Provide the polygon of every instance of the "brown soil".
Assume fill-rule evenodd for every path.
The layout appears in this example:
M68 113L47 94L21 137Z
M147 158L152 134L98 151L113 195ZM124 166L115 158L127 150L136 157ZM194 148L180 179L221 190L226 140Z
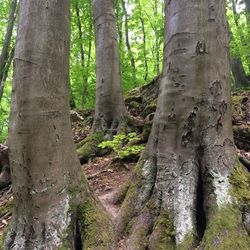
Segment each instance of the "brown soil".
M100 200L103 205L109 213L114 220L117 215L119 210L119 206L114 203L114 198L116 194L121 188L121 187L125 185L129 178L131 171L136 163L129 163L127 164L115 161L112 156L106 156L104 157L97 157L91 162L87 164L83 165L84 170L89 180L89 183L91 188Z
M135 163L129 163L125 164L119 161L115 161L113 155L108 155L110 156L98 157L87 164L83 165L82 168L89 180L90 188L92 189L114 221L120 208L118 204L114 204L114 199L116 194L129 179L131 172L135 165ZM134 91L129 94L126 100L126 104L129 112L133 115L145 117L142 114L143 110L145 111L146 107L156 99L158 92L157 80L148 85ZM244 92L246 93L233 94L232 101L233 99L233 113L232 117L233 123L236 127L243 126L247 126L249 129L250 121L250 92ZM85 138L89 133L93 117L93 111L86 111L78 111L78 114L72 113L71 115L73 136L76 143ZM235 141L238 148L237 153L250 161L250 153L246 145L250 144L249 138L242 138L240 133L240 138L235 136ZM9 187L0 191L0 211L9 200L13 198L11 188ZM11 213L9 210L8 212L0 213L0 235L2 235L11 217ZM121 240L119 243L119 250L125 250L125 240ZM141 98L141 91L143 94ZM138 110L138 104L139 106L139 113ZM129 105L133 103L135 105Z

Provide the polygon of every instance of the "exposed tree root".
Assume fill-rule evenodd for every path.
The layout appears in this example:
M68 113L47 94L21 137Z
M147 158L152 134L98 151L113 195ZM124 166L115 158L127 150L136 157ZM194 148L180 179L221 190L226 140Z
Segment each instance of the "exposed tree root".
M246 157L240 156L239 155L239 160L248 170L250 173L250 161L245 158Z
M57 204L57 215L56 212L50 220L49 218L51 210L46 212L48 218L43 218L44 222L38 220L38 224L33 220L31 228L23 227L19 224L12 225L12 229L7 235L4 249L13 249L17 250L33 249L37 248L42 249L60 249L64 250L69 249L82 249L115 250L117 242L113 222L97 198L95 198L89 190L86 178L82 176L82 182L79 186L68 191L65 202ZM25 225L25 221L22 222L24 227ZM63 209L61 214L59 209ZM31 233L26 234L27 230ZM38 218L41 216L37 213ZM14 219L12 223L16 223Z
M164 207L163 201L157 192L156 186L153 193L152 187L146 186L147 175L145 175L145 169L140 172L138 168L143 168L146 162L141 160L137 166L136 172L132 178L129 189L125 200L120 211L117 221L118 232L120 237L124 236L128 239L126 243L128 249L150 249L154 250L169 249L226 249L232 248L237 249L247 249L250 243L250 239L247 232L250 227L249 220L249 214L244 204L250 204L249 199L249 184L247 180L249 173L239 170L238 160L236 161L235 170L232 175L231 179L233 195L238 199L237 204L230 203L224 206L213 205L206 212L206 217L207 223L202 226L204 231L201 235L198 230L201 226L197 223L189 234L187 234L180 244L176 245L176 225L172 213ZM243 217L240 208L244 205ZM185 224L185 220L181 222Z

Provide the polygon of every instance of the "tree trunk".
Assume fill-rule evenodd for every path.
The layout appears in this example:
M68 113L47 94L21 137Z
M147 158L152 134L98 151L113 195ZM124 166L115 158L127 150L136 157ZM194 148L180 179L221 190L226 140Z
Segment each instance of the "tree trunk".
M232 71L236 86L246 86L244 87L250 86L250 80L249 82L246 76L244 68L242 64L241 58L231 58L231 67Z
M234 78L236 86L248 86L250 83L247 78L245 72L240 55L239 57L239 54L237 58L231 58L231 68ZM232 7L235 24L238 29L240 29L239 24L239 16L236 9L236 5L235 0L231 0ZM241 41L241 42L245 43L245 38L241 31L240 33Z
M5 80L3 80L4 76L8 70L6 67L6 63L8 67L8 58L12 55L8 55L13 29L16 16L17 2L17 0L13 0L11 4L11 7L8 21L8 25L6 33L2 50L0 57L0 95L0 102L2 97L4 85Z
M247 13L248 12L249 15L250 11L250 0L245 0L246 8Z
M93 0L93 10L95 34L96 54L96 92L95 115L93 127L93 131L96 131L119 130L121 125L122 125L125 114L125 106L122 93L118 47L116 26L114 6L114 0Z
M92 42L93 35L92 37L93 26L92 17L89 23L89 33L88 48L87 59L83 81L85 83L83 88L82 101L82 106L83 108L86 103L86 101L88 94L88 86L89 70L91 58Z
M77 23L79 35L79 43L81 59L82 73L83 71L82 76L83 80L82 85L82 97L81 106L84 107L86 99L87 93L87 85L86 78L85 58L85 53L83 47L83 34L81 20L79 6L79 2L80 1L76 0L75 9L76 11Z
M148 76L148 64L147 59L146 42L146 35L144 21L142 14L142 10L140 0L138 1L139 13L140 16L139 17L141 24L142 31L143 37L143 49L144 61L145 73L144 80L146 83Z
M132 73L132 82L135 87L136 85L136 72L135 61L131 47L129 37L128 19L128 14L126 8L125 1L123 0L121 0L123 11L125 20L125 29L126 45L128 52L130 60Z
M114 249L114 235L112 229L112 223L98 202L90 192L86 179L81 172L81 168L76 154L71 132L71 127L69 115L69 62L70 28L70 1L59 1L55 0L45 1L20 0L20 15L15 54L15 64L13 84L13 93L9 127L9 154L14 198L12 222L5 243L5 249L14 249L18 250L35 249Z
M182 0L170 1L166 0L163 77L162 77L157 109L150 137L146 149L137 166L128 191L117 220L117 224L120 236L124 231L128 232L127 249L198 249L247 249L249 245L249 238L242 225L240 211L233 206L233 200L229 192L230 188L229 178L234 169L235 161L230 105L229 68L227 26L224 0L216 0L202 1L196 0L186 1Z
M10 174L9 162L8 151L8 147L2 144L0 144L0 189L1 189L9 185L11 181Z
M120 5L120 0L116 0L115 3L116 3L115 7L116 11L115 10L116 16L116 21L118 34L119 42L119 46L121 49L123 42L123 20L122 7L120 6L121 4Z
M8 76L8 73L12 63L14 55L14 50L15 50L13 47L8 57L8 59L5 66L4 71L2 75L2 79L0 79L0 102L1 102L4 91L4 85L6 80Z
M158 76L160 73L160 61L159 50L160 52L159 38L157 26L157 23L154 23L153 28L155 35L155 40L156 62L156 75ZM154 14L155 20L157 20L158 10L158 0L154 0Z

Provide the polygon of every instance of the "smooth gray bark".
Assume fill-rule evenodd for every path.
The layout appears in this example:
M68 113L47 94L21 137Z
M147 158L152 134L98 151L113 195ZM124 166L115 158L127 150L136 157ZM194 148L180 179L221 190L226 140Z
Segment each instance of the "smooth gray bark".
M2 79L0 79L0 102L1 102L4 91L4 87L6 79L7 79L10 68L13 61L14 55L14 48L12 49L11 50L9 54L8 59L5 66L4 71L2 75Z
M11 56L11 52L9 56L9 48L11 43L11 39L14 26L14 21L15 23L17 4L17 0L13 0L11 4L10 14L9 14L7 30L5 36L4 42L0 57L0 102L2 97L4 86L5 81L4 76L6 76L6 72L8 72L9 64L8 58Z
M240 242L244 242L244 247L248 244L247 235L239 221L231 229L227 228L227 238L222 237L220 221L215 220L224 208L230 211L231 201L229 177L233 170L235 162L235 155L231 120L229 74L228 37L224 0L216 0L204 1L194 0L188 1L182 0L170 1L166 0L163 71L157 108L151 133L146 149L137 166L124 202L118 216L117 222L119 233L129 229L127 244L127 249L198 249L226 249L226 239L232 237L238 247ZM215 241L219 236L221 241ZM210 227L214 230L211 234Z
M96 91L95 114L93 129L93 131L119 130L123 119L125 115L125 106L122 93L118 47L115 15L114 6L114 0L93 0L92 5L93 9L95 36L96 54Z
M121 0L123 12L125 20L124 19L125 29L125 37L126 45L128 52L129 57L130 59L132 74L132 83L135 87L136 85L136 72L135 61L133 53L131 47L129 36L128 16L128 15L125 2L124 0Z
M234 78L236 86L246 86L250 85L250 83L247 78L246 75L242 61L239 55L238 57L234 58L235 57L231 58L231 68ZM231 0L232 5L233 15L236 27L239 29L240 29L239 24L239 15L237 12L236 8L236 4L235 0ZM242 42L242 43L246 43L244 35L240 31L240 35Z
M236 86L241 86L245 87L250 86L250 81L247 79L245 71L242 63L241 58L231 58L231 67L235 82Z
M144 80L146 83L148 76L148 65L147 58L146 41L146 36L144 20L142 13L142 9L141 5L140 0L138 0L139 16L139 17L141 24L143 39L143 53L144 59L145 73Z
M83 175L75 150L75 146L73 141L69 113L69 66L70 30L70 0L60 1L55 0L45 1L20 0L20 14L14 60L15 64L13 84L13 92L9 128L9 138L8 142L14 202L12 220L6 240L4 249L26 250L31 249L78 249L82 248L101 249L114 249L114 241L111 222L89 190L86 179ZM91 214L99 214L99 219L92 218L90 224L86 225L85 221L90 219L88 213L91 209ZM94 230L96 234L95 240L88 235ZM110 239L104 238L104 232L110 235Z

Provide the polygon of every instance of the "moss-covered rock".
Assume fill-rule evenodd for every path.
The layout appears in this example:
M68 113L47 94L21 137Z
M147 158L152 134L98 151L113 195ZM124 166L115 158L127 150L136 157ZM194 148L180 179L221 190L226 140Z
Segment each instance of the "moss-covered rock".
M125 104L128 104L132 102L142 103L142 97L140 88L136 88L128 92L125 96L124 101L125 99Z
M104 138L104 134L100 132L89 135L89 136L84 139L84 140L77 144L77 153L81 163L86 163L88 160L93 158L99 154L101 150L98 146L103 140Z
M231 99L232 103L232 111L233 121L235 121L235 122L243 120L245 116L243 101L245 97L246 96L238 95L232 95Z
M148 116L150 114L155 112L157 107L157 103L155 99L154 101L147 105L144 109L142 113L142 115L144 118Z
M250 127L247 123L246 125L243 124L239 126L233 126L234 137L236 146L240 149L244 149L245 151L249 151L250 149Z

